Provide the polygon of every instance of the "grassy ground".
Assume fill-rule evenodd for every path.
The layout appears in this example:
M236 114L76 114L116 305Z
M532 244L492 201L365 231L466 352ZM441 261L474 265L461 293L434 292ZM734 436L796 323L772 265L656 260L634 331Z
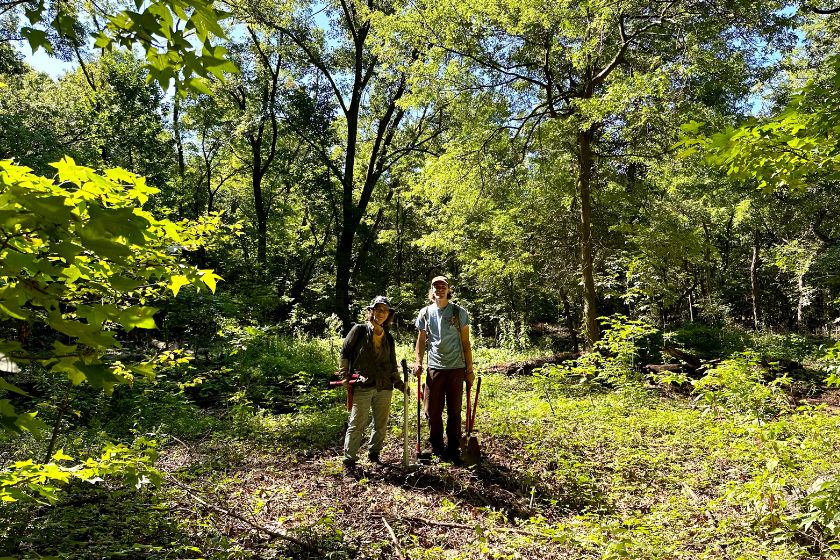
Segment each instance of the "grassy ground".
M165 441L158 464L165 477L162 486L137 492L83 484L73 485L57 507L14 505L2 511L6 525L0 556L90 558L390 558L432 559L527 558L773 559L833 557L824 533L793 530L789 518L803 492L818 478L837 474L840 455L840 418L831 407L809 407L757 422L751 417L723 410L702 410L687 396L634 383L608 390L594 386L562 385L545 378L491 375L484 378L476 425L484 454L483 462L471 468L436 462L408 470L400 467L402 398L394 396L391 432L381 466L363 463L360 477L344 476L339 458L346 417L341 396L314 390L295 413L277 414L244 401L229 402L223 407L201 409L159 399L145 403L146 415L167 428L157 433ZM502 354L487 349L478 355L484 365L501 360ZM410 356L410 347L401 347L400 355Z

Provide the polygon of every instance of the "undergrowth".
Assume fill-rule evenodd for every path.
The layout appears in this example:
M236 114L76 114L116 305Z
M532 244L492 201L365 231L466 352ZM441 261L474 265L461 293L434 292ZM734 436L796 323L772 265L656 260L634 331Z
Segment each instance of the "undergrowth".
M346 417L343 392L327 388L340 341L251 332L224 364L188 365L165 373L160 383L120 389L107 404L107 414L87 414L85 425L62 436L62 448L74 449L110 438L131 442L147 436L159 440L161 484L136 490L112 481L71 483L59 493L57 505L20 501L0 508L0 556L86 558L394 558L399 556L385 524L391 527L405 558L514 558L779 559L836 558L840 535L840 484L838 480L840 418L830 408L791 399L783 380L752 351L733 351L677 393L651 386L639 368L640 356L655 333L645 324L614 317L598 351L533 376L484 375L476 425L485 460L471 469L437 462L407 472L400 468L403 398L395 393L384 466L364 464L361 477L343 477L340 456ZM534 357L537 352L477 346L477 368ZM413 363L413 344L402 340L397 355ZM416 403L409 399L412 452ZM297 544L272 536L266 529L296 538ZM811 345L798 355L820 355Z

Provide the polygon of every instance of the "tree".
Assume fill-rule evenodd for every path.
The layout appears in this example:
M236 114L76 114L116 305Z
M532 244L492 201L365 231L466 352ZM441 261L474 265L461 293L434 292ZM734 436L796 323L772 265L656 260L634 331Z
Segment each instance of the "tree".
M251 18L275 30L283 40L293 45L311 68L305 79L315 102L324 87L340 111L334 125L341 128L337 144L320 144L304 130L293 128L317 154L340 188L336 215L334 307L346 327L351 322L350 286L354 265L358 261L360 248L355 245L360 225L365 218L374 192L396 163L412 151L421 150L438 135L438 116L431 106L410 111L409 67L420 56L417 50L391 40L391 27L381 24L395 9L389 2L339 0L325 5L302 2L279 11L257 2L248 5ZM331 34L318 27L313 12L318 12L330 22Z
M772 36L785 21L776 4L728 2L711 6L704 2L674 1L653 4L642 2L562 2L550 4L517 0L503 0L487 3L426 2L412 5L402 31L415 37L416 45L431 45L426 57L443 65L456 63L465 69L459 74L445 72L445 81L461 78L460 88L487 89L501 92L509 99L510 117L501 127L536 142L542 124L560 120L567 131L564 142L575 155L576 196L579 213L579 263L583 297L585 331L589 346L599 338L593 240L593 187L603 180L603 156L619 156L626 142L614 142L629 131L644 135L645 119L658 117L648 110L676 90L697 86L687 81L686 69L701 62L731 61L739 43L748 44L757 36Z
M55 81L46 75L32 71L8 78L11 87L0 90L0 117L5 125L0 133L0 157L13 157L41 173L51 170L50 162L56 161L66 154L91 166L119 166L143 175L155 186L162 187L173 174L174 164L170 135L164 125L163 114L165 110L164 95L156 83L148 83L140 62L126 54L113 52L88 63L83 72L80 68Z
M806 276L818 260L827 259L833 263L835 258L830 252L840 239L837 233L838 226L832 209L836 203L836 187L840 172L838 124L840 120L840 57L827 46L836 44L837 30L830 22L818 19L809 29L808 49L798 59L794 57L789 66L795 69L805 67L807 71L796 70L789 73L778 89L775 108L768 116L750 118L736 126L730 126L719 132L703 133L707 128L713 131L718 127L694 121L682 127L688 137L682 141L684 158L699 153L707 164L726 172L729 177L761 192L749 197L781 202L763 205L768 208L759 222L772 231L769 255L780 271L793 274L795 279L796 323L802 329L805 325L804 309L811 303L813 290L807 286Z
M157 309L142 302L163 298L168 290L175 296L185 286L215 290L218 274L186 265L169 249L174 245L192 249L205 241L218 226L218 218L191 225L160 220L141 208L157 190L132 173L115 167L99 174L66 158L55 164L57 182L34 174L28 168L5 161L0 162L0 312L7 320L0 341L0 352L16 363L37 363L75 385L86 383L110 393L116 384L131 383L135 376L149 377L154 374L153 362L134 364L112 351L122 348L118 336L135 329L155 329L154 315ZM44 427L33 412L18 412L8 398L0 400L0 426L12 432L38 432ZM0 495L4 499L22 497L20 485L26 483L37 493L38 475L18 477L6 469L0 477ZM51 331L54 342L46 348L26 339L33 325ZM60 469L43 467L42 480L67 480L72 469ZM59 413L43 463L53 458L61 417ZM26 395L24 391L0 376L0 390ZM33 461L18 467L32 470Z
M138 4L137 12L129 8L121 9L109 4L104 4L57 0L0 0L0 15L10 13L14 16L27 19L28 25L19 25L17 39L27 40L33 53L40 48L65 60L76 59L84 71L85 65L85 52L90 40L95 40L95 47L101 49L141 47L145 52L144 68L165 90L173 80L177 90L207 90L206 80L211 76L221 79L224 72L235 72L236 68L225 59L226 49L212 44L214 39L222 39L226 37L220 23L228 14L214 7L214 0L159 0Z

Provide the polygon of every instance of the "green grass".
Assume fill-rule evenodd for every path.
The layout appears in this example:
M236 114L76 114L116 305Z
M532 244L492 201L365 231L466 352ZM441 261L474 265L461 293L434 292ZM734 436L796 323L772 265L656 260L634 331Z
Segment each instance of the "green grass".
M700 412L689 400L660 397L637 388L582 397L565 395L555 387L548 402L542 380L503 379L488 378L483 428L520 450L523 465L530 465L531 476L545 484L547 504L568 493L565 525L580 554L592 553L637 558L808 558L813 553L800 547L792 532L773 534L772 514L784 515L783 507L818 477L836 474L840 434L840 416L820 410L788 415L759 426L748 417L727 414L717 417Z
M262 526L279 528L319 547L330 558L392 558L393 548L380 516L389 519L407 559L563 558L728 559L734 560L836 558L831 533L818 524L806 531L796 526L794 514L804 511L801 498L816 479L835 477L840 469L840 417L833 410L808 407L763 416L704 406L692 398L627 382L612 390L595 383L567 384L550 377L484 375L476 425L486 460L475 470L434 464L409 474L393 468L367 470L361 480L342 479L339 456L346 417L343 392L326 390L319 381L329 377L338 340L262 338L233 358L249 370L241 374L254 382L205 409L161 387L141 385L98 403L103 412L89 416L87 426L69 430L61 444L78 455L86 445L113 439L129 441L140 434L157 434L163 447L158 466L168 477L161 487L134 492L107 481L94 486L74 482L57 505L13 504L0 507L0 553L71 558L312 558L292 544L269 538L195 500L232 510ZM256 402L248 396L274 383L268 372L299 380L295 394L282 398L295 412L277 412L274 401ZM385 457L399 461L403 399L395 394ZM476 348L476 367L527 359L536 353ZM413 363L413 345L400 343L397 356ZM416 403L409 401L412 425ZM27 450L39 444L26 440Z

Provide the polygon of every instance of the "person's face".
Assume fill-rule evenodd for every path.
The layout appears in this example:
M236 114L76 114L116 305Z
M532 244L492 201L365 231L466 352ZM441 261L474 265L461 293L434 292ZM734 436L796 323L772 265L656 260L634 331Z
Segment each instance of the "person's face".
M439 281L432 284L435 292L435 297L438 299L444 299L448 297L449 287L445 282Z
M373 317L377 324L382 324L387 320L389 312L388 308L383 304L379 303L374 306L373 311Z

